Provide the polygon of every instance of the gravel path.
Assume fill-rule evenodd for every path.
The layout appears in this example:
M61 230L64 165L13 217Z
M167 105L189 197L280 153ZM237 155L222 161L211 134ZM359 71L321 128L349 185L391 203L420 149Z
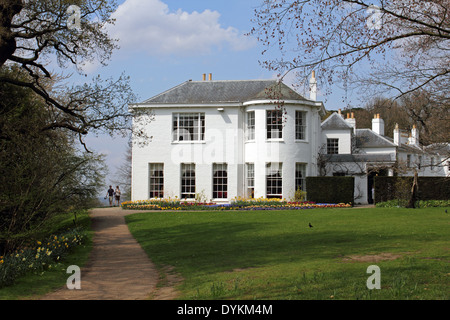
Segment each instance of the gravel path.
M88 262L85 267L81 269L81 290L69 290L66 286L44 296L40 300L133 300L158 299L158 291L164 292L164 296L159 298L166 300L173 298L174 290L168 288L156 289L159 277L159 273L144 251L130 233L126 224L124 216L134 212L116 207L108 208L93 209L91 213L92 219L92 226L95 232L93 242L93 248Z

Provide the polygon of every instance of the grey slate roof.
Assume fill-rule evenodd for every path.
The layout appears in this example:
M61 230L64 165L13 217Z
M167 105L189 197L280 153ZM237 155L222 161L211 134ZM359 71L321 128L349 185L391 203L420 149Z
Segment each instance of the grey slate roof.
M332 162L394 162L395 160L391 158L391 154L333 154L331 155L324 155L325 159L326 160Z
M396 147L396 145L388 139L374 132L370 129L356 129L355 137L356 141L356 148L375 148L392 147Z
M335 112L325 120L321 123L322 130L339 130L352 129L352 126L347 123L339 114Z
M434 143L434 144L427 146L424 148L427 152L439 155L446 155L450 154L450 143Z
M398 151L412 153L424 153L424 150L418 146L406 144L404 144L404 143L397 147ZM394 143L392 138L388 137L384 137L392 143Z
M225 81L187 81L177 86L151 98L140 104L153 104L157 105L170 104L189 104L226 103L241 103L252 100L267 99L298 100L306 100L306 99L281 82L280 85L277 80L229 80Z

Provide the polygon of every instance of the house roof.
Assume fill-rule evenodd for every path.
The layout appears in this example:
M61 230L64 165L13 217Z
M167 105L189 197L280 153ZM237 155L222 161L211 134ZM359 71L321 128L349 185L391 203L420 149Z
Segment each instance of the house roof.
M419 146L402 143L399 147L398 145L398 151L402 152L413 153L422 153L426 152L420 147ZM386 139L395 145L392 138L388 137L385 137L385 139Z
M394 147L398 146L392 142L387 138L378 134L370 129L356 129L355 135L356 143L356 148L377 148Z
M215 81L193 81L189 80L177 86L140 103L141 104L153 104L157 105L172 104L196 104L219 103L243 103L248 101L269 99L274 100L278 99L283 100L308 100L283 83L280 83L276 80L237 80Z
M425 147L424 148L427 152L432 153L438 155L446 155L450 154L450 143L435 143Z
M337 114L339 113L334 112L334 113L321 123L322 130L348 130L354 128L346 122L341 115Z
M325 156L324 154L325 160L332 162L394 162L395 160L394 158L393 160L391 154L332 154L330 155L326 154Z

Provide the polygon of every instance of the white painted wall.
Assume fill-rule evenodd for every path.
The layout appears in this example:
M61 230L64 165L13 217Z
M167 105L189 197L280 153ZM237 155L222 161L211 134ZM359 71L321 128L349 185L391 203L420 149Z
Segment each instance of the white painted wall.
M266 197L266 163L273 162L283 162L283 197L287 198L292 195L295 188L295 162L307 164L307 175L316 175L316 159L320 142L320 118L317 108L305 105L286 105L286 121L284 125L282 139L270 141L266 139L266 111L275 109L276 105L271 104L247 103L245 107L231 107L225 106L222 112L218 111L216 107L178 108L153 108L154 120L144 128L148 136L153 136L152 140L145 146L133 145L132 172L132 200L143 200L149 198L149 163L164 163L164 189L165 197L180 197L181 189L181 163L196 163L196 192L204 194L208 200L212 198L213 187L212 176L213 163L228 163L228 200L245 195L245 163L255 163L255 197ZM205 141L199 142L172 142L172 114L179 112L205 112ZM307 111L307 126L306 139L302 141L295 141L295 110ZM245 115L246 111L255 111L255 141L245 141Z
M349 130L323 130L322 133L322 139L323 143L326 147L327 139L335 138L339 139L338 148L339 155L340 154L351 154L351 140L352 134L351 136L352 129L347 129ZM326 148L325 150L324 150L326 153Z
M283 162L283 197L288 199L293 196L295 185L295 163L306 163L306 176L318 176L317 156L321 147L326 144L327 138L339 138L339 154L351 154L352 129L346 130L321 130L321 122L318 109L309 103L290 102L285 105L286 112L282 138L276 141L266 140L266 111L275 109L277 105L257 101L246 103L242 106L234 105L223 106L223 112L217 109L222 106L170 107L156 107L152 109L154 120L143 128L148 136L154 137L144 147L136 143L133 147L132 170L132 200L144 200L149 198L149 163L164 163L164 197L180 197L181 189L181 163L196 163L196 192L205 194L207 200L213 200L213 163L228 163L228 201L238 196L244 197L246 192L245 177L245 163L255 163L255 197L266 197L266 164L270 162ZM172 114L180 112L205 112L205 140L200 142L172 142ZM367 204L367 175L361 175L361 164L354 168L355 164L348 164L329 164L327 172L331 175L339 165L347 166L349 174L355 176L355 194L360 194L361 198L355 201ZM422 155L423 167L419 172L419 176L448 176L448 166L441 165L431 169L429 156ZM305 111L307 115L306 139L302 141L295 141L295 110ZM247 111L255 111L255 141L245 141L245 116ZM396 148L367 148L359 151L369 154L391 154L391 159L395 160ZM397 153L398 160L406 162L406 153ZM411 163L417 162L417 155L412 154ZM435 162L439 161L436 155Z

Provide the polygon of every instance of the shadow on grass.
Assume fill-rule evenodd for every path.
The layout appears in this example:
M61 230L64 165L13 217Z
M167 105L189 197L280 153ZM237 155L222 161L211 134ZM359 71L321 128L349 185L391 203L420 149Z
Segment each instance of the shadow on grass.
M273 228L272 224L268 222L212 222L194 223L163 227L148 227L146 220L134 217L131 221L131 230L151 259L157 264L163 265L168 264L177 267L182 273L184 269L191 273L205 273L229 271L239 268L257 267L288 262L293 262L297 263L335 259L342 259L343 256L371 252L384 252L399 251L398 247L393 248L392 243L402 242L405 238L400 235L388 235L376 233L340 230L319 230L304 228L298 230Z

